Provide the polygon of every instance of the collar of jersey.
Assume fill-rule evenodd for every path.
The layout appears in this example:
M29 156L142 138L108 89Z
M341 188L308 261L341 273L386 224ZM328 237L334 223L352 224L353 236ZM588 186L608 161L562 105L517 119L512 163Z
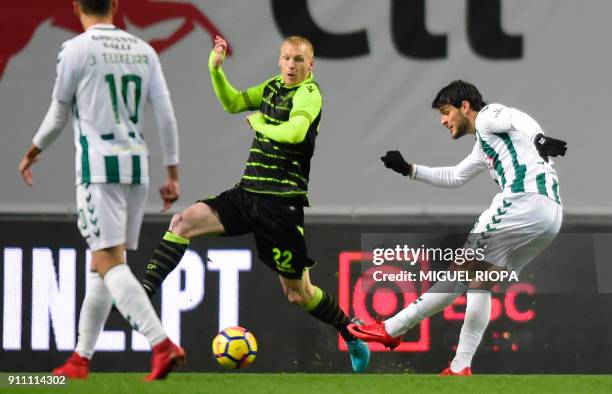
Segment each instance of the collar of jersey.
M115 25L111 24L102 23L98 23L90 27L88 30L94 29L111 30L116 30L117 28Z

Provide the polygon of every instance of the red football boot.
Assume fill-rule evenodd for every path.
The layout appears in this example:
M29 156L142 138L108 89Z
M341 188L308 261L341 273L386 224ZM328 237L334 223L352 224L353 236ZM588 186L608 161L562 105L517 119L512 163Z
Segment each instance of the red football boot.
M440 374L440 376L472 376L471 368L470 367L466 367L464 368L460 371L456 373L451 370L450 365L448 367L443 370Z
M173 370L184 364L186 361L186 352L180 347L171 342L167 337L164 341L154 346L152 350L151 367L151 371L149 375L144 378L145 381L149 381L163 379Z
M74 351L64 364L56 368L52 371L52 375L59 376L65 376L71 379L86 379L88 375L90 366L90 360L84 357L82 357L75 352Z
M386 330L383 322L377 322L375 323L365 325L349 324L348 327L349 332L354 336L365 341L371 341L378 342L392 349L398 346L401 342L401 336L393 337L388 334Z

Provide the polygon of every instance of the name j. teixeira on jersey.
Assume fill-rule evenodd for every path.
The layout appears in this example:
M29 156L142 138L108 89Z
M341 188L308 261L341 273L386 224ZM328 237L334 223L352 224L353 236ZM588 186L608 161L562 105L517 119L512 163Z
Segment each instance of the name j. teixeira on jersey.
M115 53L108 53L104 52L99 56L91 55L90 60L90 65L103 64L148 64L149 60L146 54Z

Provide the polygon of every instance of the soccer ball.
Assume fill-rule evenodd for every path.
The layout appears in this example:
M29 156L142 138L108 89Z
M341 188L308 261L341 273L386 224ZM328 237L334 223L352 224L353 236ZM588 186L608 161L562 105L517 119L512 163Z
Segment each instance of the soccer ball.
M217 334L212 343L212 351L218 363L222 366L228 369L237 369L247 367L255 360L257 352L257 343L253 334L245 328L238 326L225 328Z

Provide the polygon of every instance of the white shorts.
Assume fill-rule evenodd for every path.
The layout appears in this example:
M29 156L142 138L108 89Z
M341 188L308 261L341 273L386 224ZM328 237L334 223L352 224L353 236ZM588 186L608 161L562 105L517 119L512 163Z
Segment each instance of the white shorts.
M554 239L559 231L562 221L562 206L546 196L533 193L518 193L509 195L497 194L493 200L491 206L481 214L470 233L465 245L466 248L484 248L484 261L517 273L545 249Z
M148 189L148 185L139 184L135 185L127 184L94 184L79 184L76 188L78 219L77 223L79 230L92 251L125 244L127 249L134 250L138 247L139 234L143 218Z

